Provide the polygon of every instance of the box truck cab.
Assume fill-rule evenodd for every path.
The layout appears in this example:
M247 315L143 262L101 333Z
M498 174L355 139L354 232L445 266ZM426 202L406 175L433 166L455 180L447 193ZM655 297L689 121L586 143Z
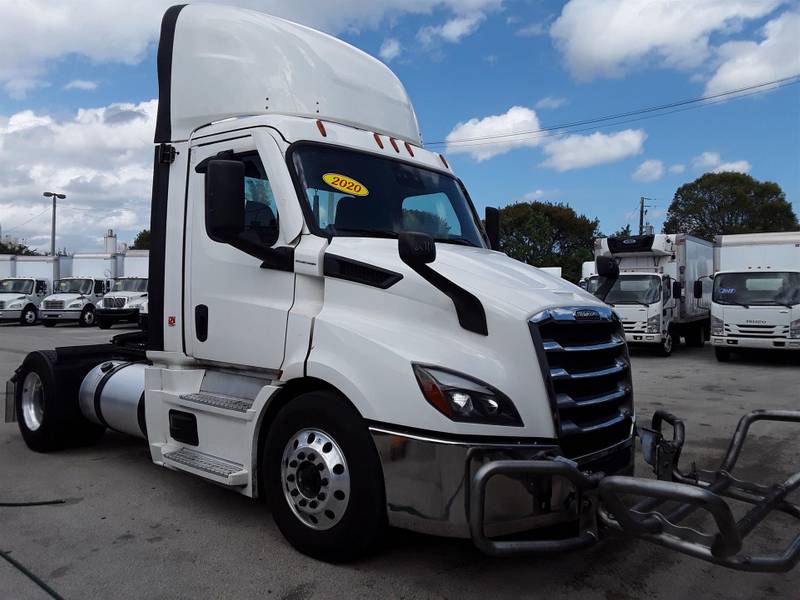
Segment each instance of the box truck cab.
M333 37L265 14L216 5L192 4L170 8L163 19L158 55L159 89L152 208L147 333L118 335L110 346L31 353L14 376L11 411L28 446L40 452L94 442L107 427L146 439L154 464L202 478L249 497L267 497L280 532L299 550L335 562L364 554L381 536L387 524L432 534L471 539L487 553L563 551L588 546L599 538L598 486L603 475L632 473L635 419L630 363L620 323L609 307L576 286L494 251L499 213L488 209L485 229L467 192L444 157L422 148L415 113L402 84L384 64ZM613 280L615 268L601 260L598 271ZM620 484L607 481L603 493L614 496ZM608 528L626 511L615 507ZM678 484L671 499L687 498Z
M23 325L34 325L38 319L38 308L42 300L48 293L49 283L46 279L26 278L12 278L0 279L0 322L7 321L17 321Z
M95 310L95 318L98 326L102 329L107 329L117 322L123 322L138 323L140 311L147 298L148 288L148 279L143 277L122 277L114 280L111 291L104 296Z
M629 343L651 345L663 356L670 356L675 343L684 337L688 346L703 346L709 328L710 278L713 268L713 244L685 234L657 234L624 238L598 238L595 243L596 256L611 256L619 263L620 277L605 297L605 301L619 314L624 327L626 339ZM588 290L597 291L597 277L589 279ZM699 281L700 297L694 295L695 285Z
M89 327L95 325L95 314L96 308L104 294L111 289L111 280L91 277L70 277L57 280L53 285L52 293L44 298L41 303L39 312L43 325L51 328L60 322L76 322L81 326Z
M800 350L800 231L717 236L715 243L715 263L718 271L714 274L711 321L711 338L718 360L728 361L733 351L743 348L767 350Z

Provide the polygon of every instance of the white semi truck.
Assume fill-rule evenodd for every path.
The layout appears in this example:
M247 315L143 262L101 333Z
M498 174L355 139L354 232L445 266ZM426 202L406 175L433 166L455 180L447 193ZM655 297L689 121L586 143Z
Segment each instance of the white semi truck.
M628 343L652 345L664 356L668 356L682 336L688 346L703 346L709 330L709 316L711 288L710 277L713 273L713 243L683 234L655 234L622 238L598 238L595 242L595 255L612 257L619 263L620 277L605 299L620 316ZM590 277L587 289L594 292L597 288L597 280ZM701 297L694 296L695 284L700 281Z
M140 323L140 313L147 300L148 286L148 274L149 252L145 250L127 250L122 261L124 276L115 278L111 291L105 295L97 307L95 313L97 325L102 329L107 329L117 322Z
M50 282L45 279L15 277L0 279L0 322L7 321L17 321L23 325L34 325L38 320L38 308L43 299L48 293Z
M87 277L68 277L59 279L54 282L52 292L42 300L39 312L43 325L47 327L53 327L60 322L76 322L83 327L95 326L96 308L103 297L111 288L112 280L107 278Z
M653 430L636 427L629 359L621 325L609 307L577 287L496 252L498 212L488 208L485 230L465 189L442 156L422 148L414 110L401 83L384 64L333 37L262 13L214 5L193 4L169 9L163 20L158 55L159 91L152 205L148 332L118 335L111 344L30 353L9 383L7 411L31 449L44 452L95 441L107 427L146 439L154 464L202 478L247 496L267 498L280 531L303 553L338 562L366 553L388 525L446 536L470 538L487 553L551 552L591 546L603 532L625 531L739 570L787 570L800 559L800 542L779 556L741 556L741 532L719 492L743 485L739 480L691 482L676 466L684 425L669 414L657 414ZM692 506L713 512L719 532L708 537L672 525ZM663 481L632 478L635 430L647 439L648 456ZM756 417L800 421L800 413L774 412L743 419L739 437ZM597 266L607 288L619 272L602 256ZM633 510L620 504L623 493L641 498ZM658 433L664 421L676 427L673 440ZM764 511L765 501L752 496L753 510ZM667 498L675 503L653 515ZM509 540L505 535L538 530Z
M786 351L800 351L800 232L763 233L717 236L714 249L715 269L711 310L711 339L718 361L729 361L733 352L741 348Z

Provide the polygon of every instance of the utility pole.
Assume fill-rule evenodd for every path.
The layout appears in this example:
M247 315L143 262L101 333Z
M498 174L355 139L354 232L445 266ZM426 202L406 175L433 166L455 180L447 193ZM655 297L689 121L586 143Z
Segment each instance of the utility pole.
M65 199L66 195L61 193L49 192L43 192L44 197L52 198L52 214L51 237L51 255L56 256L56 203L57 199Z
M640 197L639 222L639 236L644 235L644 227L645 223L644 218L646 214L646 209L653 206L645 204L645 201L652 201L652 198Z

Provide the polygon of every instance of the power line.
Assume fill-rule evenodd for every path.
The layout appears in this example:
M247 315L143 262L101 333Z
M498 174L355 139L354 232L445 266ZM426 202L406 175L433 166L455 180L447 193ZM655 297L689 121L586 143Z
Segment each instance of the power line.
M676 101L661 105L646 107L629 111L571 122L563 123L532 130L460 139L448 141L446 140L428 143L427 146L452 145L450 146L467 145L471 146L473 141L497 140L501 141L505 138L551 132L575 127L612 121L628 117L694 105L706 105L719 103L720 99L726 99L731 96L743 97L762 92L768 88L772 89L800 83L800 73L791 76L762 83L701 97Z
M29 219L6 230L6 233L22 227L40 216L51 210L51 208L49 207Z

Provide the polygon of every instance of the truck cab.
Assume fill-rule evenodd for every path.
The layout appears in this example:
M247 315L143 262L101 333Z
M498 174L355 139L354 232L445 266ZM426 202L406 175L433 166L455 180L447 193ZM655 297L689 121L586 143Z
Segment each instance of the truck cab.
M121 322L138 323L140 312L147 299L148 289L148 279L144 277L121 277L114 279L111 291L104 296L95 310L95 318L98 326L102 329L109 329L114 323Z
M53 285L52 293L42 300L39 311L42 322L46 327L52 327L61 322L76 322L81 326L87 327L95 325L95 310L102 297L111 289L112 280L104 278L84 277L68 277L56 280Z
M49 281L44 279L17 277L0 279L0 321L17 321L22 325L33 325L38 321L39 315L38 308L42 300L48 294Z

